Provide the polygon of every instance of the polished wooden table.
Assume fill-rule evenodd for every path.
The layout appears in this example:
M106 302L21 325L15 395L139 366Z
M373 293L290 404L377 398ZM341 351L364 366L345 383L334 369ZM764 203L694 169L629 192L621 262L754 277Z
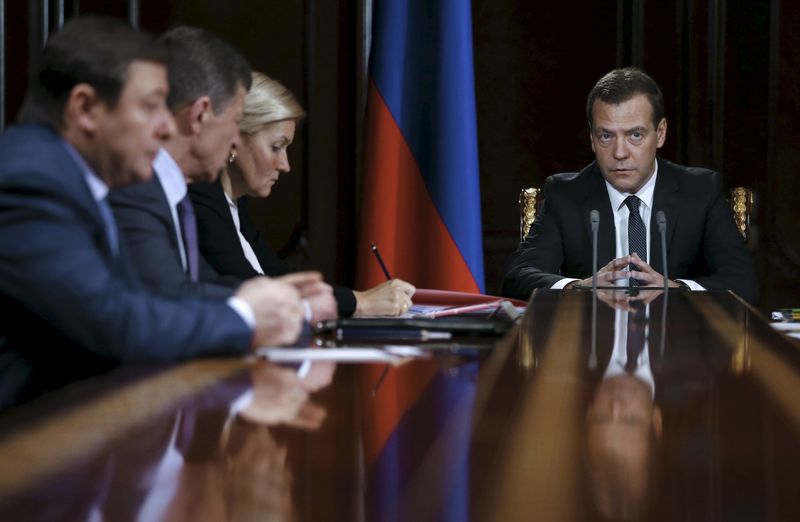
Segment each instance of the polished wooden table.
M634 304L623 293L607 293L538 291L533 295L525 319L490 350L445 350L446 354L398 365L317 363L296 367L241 360L203 360L166 368L124 368L0 414L0 520L567 520L800 520L800 355L798 345L773 331L757 313L731 294L670 292L638 295ZM621 328L635 317L644 328L645 350L637 370L615 371Z

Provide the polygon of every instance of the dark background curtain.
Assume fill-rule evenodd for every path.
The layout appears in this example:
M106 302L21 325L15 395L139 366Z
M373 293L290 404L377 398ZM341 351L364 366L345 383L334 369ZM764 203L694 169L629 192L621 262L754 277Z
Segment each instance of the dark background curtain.
M600 76L616 66L640 65L662 85L666 99L668 134L662 156L675 162L719 169L728 187L747 185L758 195L750 244L758 260L764 308L797 305L800 300L800 231L793 210L800 183L800 91L798 77L800 5L787 1L678 0L671 2L624 0L588 3L472 0L486 282L487 292L497 293L506 259L518 242L517 196L523 187L540 186L551 173L580 169L592 160L584 109L586 93ZM254 205L255 218L276 247L296 264L315 267L340 284L352 284L358 215L361 130L365 63L371 7L369 0L318 1L212 0L32 0L27 3L5 1L4 115L7 124L13 121L24 93L29 68L47 31L57 26L59 17L92 12L134 19L143 28L157 33L179 24L199 25L216 32L238 47L255 68L282 81L295 93L310 114L289 152L293 172L282 177L271 197Z

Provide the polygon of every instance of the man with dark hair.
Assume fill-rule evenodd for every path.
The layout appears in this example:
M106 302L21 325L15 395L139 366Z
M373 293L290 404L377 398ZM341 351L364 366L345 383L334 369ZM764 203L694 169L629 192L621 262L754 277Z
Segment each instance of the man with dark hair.
M661 90L653 79L635 67L612 71L599 80L588 96L587 105L591 145L597 160L578 173L562 173L548 177L544 189L544 205L529 233L510 259L503 285L503 294L526 300L534 288L567 288L577 285L592 286L592 240L590 214L593 209L599 211L597 283L602 286L631 282L631 286L664 286L661 241L656 224L657 213L662 210L666 217L667 261L670 287L685 287L692 290L732 290L753 304L758 300L759 291L753 258L735 227L730 209L722 195L720 174L707 169L683 167L658 158L656 154L665 141L667 127Z
M218 37L200 28L178 27L166 33L161 39L170 50L169 78L170 82L169 106L177 123L177 132L163 142L163 147L153 163L156 176L149 182L111 192L110 201L140 275L148 288L166 295L183 295L187 293L212 297L228 297L240 281L230 278L220 278L199 254L194 213L187 189L187 183L198 181L215 181L225 166L229 156L239 143L238 123L242 116L245 96L252 80L250 66L235 49ZM294 284L301 293L310 319L323 320L337 315L331 287L315 278L309 282L302 272L281 278Z
M175 123L165 104L168 88L165 60L168 51L158 41L115 19L91 17L72 19L46 44L22 114L26 123L11 128L0 137L0 307L4 312L0 330L0 408L129 360L172 360L216 354L243 354L256 345L294 342L300 331L302 311L297 291L290 285L263 278L246 283L228 300L160 299L141 288L138 277L126 257L125 245L119 241L115 220L105 199L108 189L148 179L162 140L175 133Z

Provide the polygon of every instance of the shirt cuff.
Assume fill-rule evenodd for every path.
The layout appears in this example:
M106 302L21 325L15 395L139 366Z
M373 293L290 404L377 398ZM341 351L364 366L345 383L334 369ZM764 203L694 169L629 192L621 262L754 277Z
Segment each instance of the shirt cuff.
M692 280L680 279L676 279L676 281L682 282L688 286L690 290L695 291L705 291L707 290L703 286L696 282Z
M313 312L310 304L307 299L302 299L301 302L303 307L304 313L304 318L306 322L311 323L313 316Z
M549 288L559 290L557 289L562 289L568 284L571 282L575 281L579 281L579 279L573 278L563 278L552 285L552 286Z
M255 330L256 324L256 318L251 306L247 302L240 298L233 296L228 298L226 302L228 306L232 308L248 326L251 330Z

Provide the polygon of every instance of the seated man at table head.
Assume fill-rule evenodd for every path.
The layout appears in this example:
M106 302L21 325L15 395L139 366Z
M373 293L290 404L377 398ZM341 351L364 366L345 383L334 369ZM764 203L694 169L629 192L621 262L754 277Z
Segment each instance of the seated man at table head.
M300 332L302 311L297 291L291 286L261 278L241 287L229 302L192 299L170 300L159 298L142 289L119 239L114 218L105 199L108 189L146 180L152 176L151 164L163 139L175 132L175 124L165 104L168 91L166 67L168 52L160 42L119 20L101 17L74 18L46 42L21 114L21 123L0 135L0 307L4 311L0 331L0 408L46 390L132 360L174 360L197 356L246 353L252 346L293 342Z
M280 175L290 171L287 149L293 140L297 124L304 118L305 112L290 91L276 80L256 72L253 76L253 84L245 99L244 115L239 125L241 142L231 155L230 162L215 184L192 184L189 190L196 211L201 251L212 267L220 273L244 279L260 274L278 276L288 272L288 268L259 233L251 220L245 196L264 198L269 196ZM415 288L406 282L396 279L364 291L357 291L335 286L334 291L340 315L395 315L408 311Z
M660 287L664 284L660 234L655 219L660 210L665 214L669 287L687 287L692 290L731 290L752 303L758 301L759 291L753 258L735 227L730 209L722 195L720 174L709 169L684 167L657 157L657 151L665 142L667 129L662 92L656 82L638 68L612 70L600 79L589 94L586 108L591 144L596 160L581 171L550 176L544 185L544 206L527 236L510 259L503 284L503 294L525 300L535 288L567 288L577 285L592 286L592 240L590 214L593 209L599 211L597 284L601 286L619 284Z
M237 125L242 116L245 95L251 84L251 70L245 59L230 45L215 35L200 28L178 27L164 34L161 39L170 51L169 77L170 91L167 102L176 122L177 131L166 139L153 164L155 175L150 182L114 191L110 195L110 200L132 258L145 285L152 290L169 296L189 294L217 298L227 298L241 282L238 278L223 278L207 265L199 252L193 208L187 194L187 183L198 181L215 181L225 166L230 152L239 146L240 139ZM320 320L335 317L335 305L330 287L321 281L317 273L297 273L283 280L296 286L310 309L309 318Z

